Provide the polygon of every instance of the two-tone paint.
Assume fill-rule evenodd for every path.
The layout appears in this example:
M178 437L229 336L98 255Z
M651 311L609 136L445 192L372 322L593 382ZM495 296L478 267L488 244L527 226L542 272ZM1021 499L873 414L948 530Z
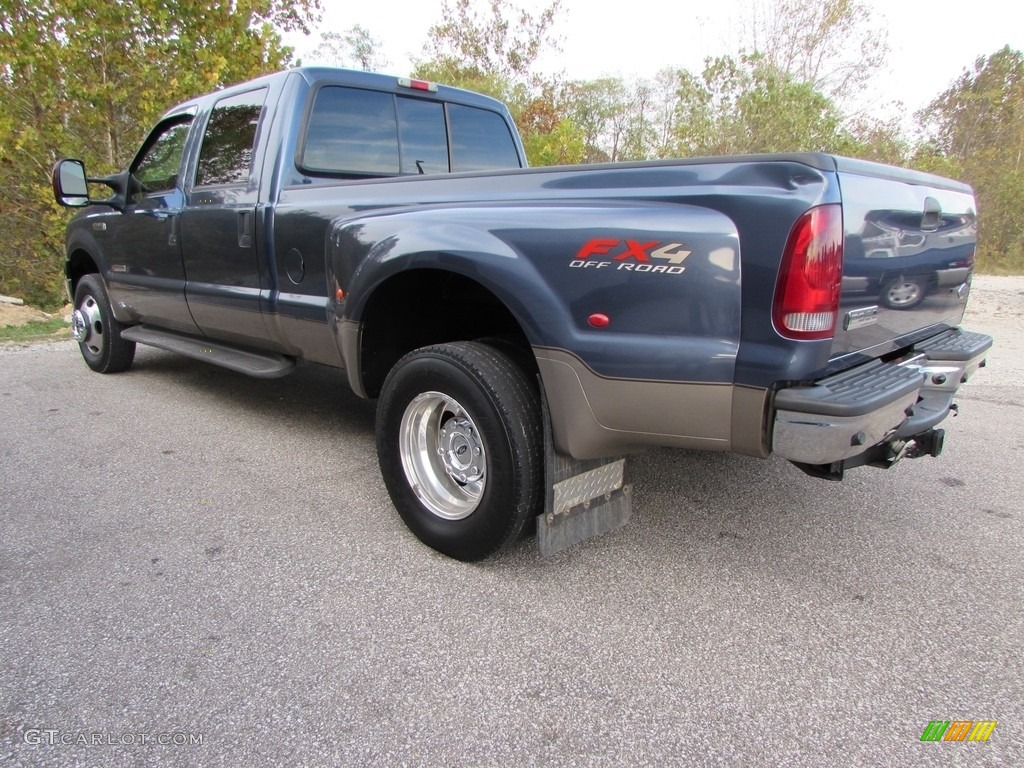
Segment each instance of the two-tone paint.
M394 78L333 70L296 69L182 104L163 119L192 119L178 186L157 202L88 207L68 228L68 277L72 284L93 264L108 284L115 314L123 324L145 323L347 369L349 385L362 396L375 397L387 370L401 355L424 343L513 334L531 349L549 404L556 447L578 458L609 455L653 444L768 455L771 445L771 405L774 392L898 350L960 322L970 271L961 282L902 312L884 307L859 281L847 281L835 339L792 341L781 336L770 320L781 256L798 217L817 205L842 204L848 251L872 235L876 211L904 211L910 224L920 210L920 229L930 231L936 213L974 221L970 189L938 178L815 154L738 157L600 166L349 180L319 178L302 172L297 160L313 93L326 82L395 92ZM261 87L267 94L249 183L211 195L191 186L204 127L216 100ZM512 125L506 108L486 97L443 87L414 96L492 109ZM946 270L951 250L973 244L973 230L963 230L953 242L930 239L925 270Z

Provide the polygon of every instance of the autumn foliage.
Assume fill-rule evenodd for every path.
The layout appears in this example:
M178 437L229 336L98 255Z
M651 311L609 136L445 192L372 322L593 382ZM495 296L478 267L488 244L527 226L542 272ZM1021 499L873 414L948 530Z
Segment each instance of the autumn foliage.
M524 11L509 0L445 0L412 75L491 94L507 102L519 126L531 165L628 161L717 154L787 151L823 151L916 167L964 180L976 188L982 224L978 263L983 271L1024 272L1024 53L1008 48L980 58L917 116L918 130L909 138L905 122L877 119L852 100L883 65L888 47L862 0L778 0L767 17L756 17L735 52L707 60L700 72L670 68L642 81L610 77L586 81L540 71L539 62L559 45L553 30L561 12L559 0L535 12ZM62 301L63 228L68 214L54 204L49 185L50 166L61 156L81 157L94 177L126 166L150 126L169 106L193 95L289 66L294 58L280 36L284 30L314 31L321 15L321 0L130 0L0 0L0 239L0 291L47 307ZM323 32L318 50L365 69L384 62L370 31L356 26L347 33Z

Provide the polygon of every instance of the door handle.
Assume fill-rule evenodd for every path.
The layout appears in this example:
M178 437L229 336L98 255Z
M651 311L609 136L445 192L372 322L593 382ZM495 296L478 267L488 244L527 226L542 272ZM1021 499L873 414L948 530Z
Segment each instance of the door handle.
M238 244L240 248L251 248L253 240L253 231L254 215L252 211L243 211L238 213Z

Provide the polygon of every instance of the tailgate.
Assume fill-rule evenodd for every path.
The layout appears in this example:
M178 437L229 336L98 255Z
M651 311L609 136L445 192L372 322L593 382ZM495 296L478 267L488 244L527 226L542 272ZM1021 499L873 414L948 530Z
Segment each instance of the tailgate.
M878 357L920 339L925 330L959 325L965 308L973 266L977 230L975 202L969 186L934 176L843 158L836 158L842 195L845 236L841 302L832 351L832 360L856 353Z

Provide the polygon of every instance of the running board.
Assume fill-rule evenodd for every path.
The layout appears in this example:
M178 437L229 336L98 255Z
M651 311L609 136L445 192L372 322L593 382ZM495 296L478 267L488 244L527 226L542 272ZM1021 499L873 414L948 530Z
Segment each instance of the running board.
M545 512L537 518L537 536L540 555L548 557L578 543L615 530L625 525L632 515L632 487L625 482L625 458L578 460L557 452L553 443L550 415L546 398L542 395L545 459Z
M187 336L143 325L123 329L120 334L123 339L152 346L210 363L257 378L277 378L291 373L296 366L293 360L279 354L249 350L214 341Z

